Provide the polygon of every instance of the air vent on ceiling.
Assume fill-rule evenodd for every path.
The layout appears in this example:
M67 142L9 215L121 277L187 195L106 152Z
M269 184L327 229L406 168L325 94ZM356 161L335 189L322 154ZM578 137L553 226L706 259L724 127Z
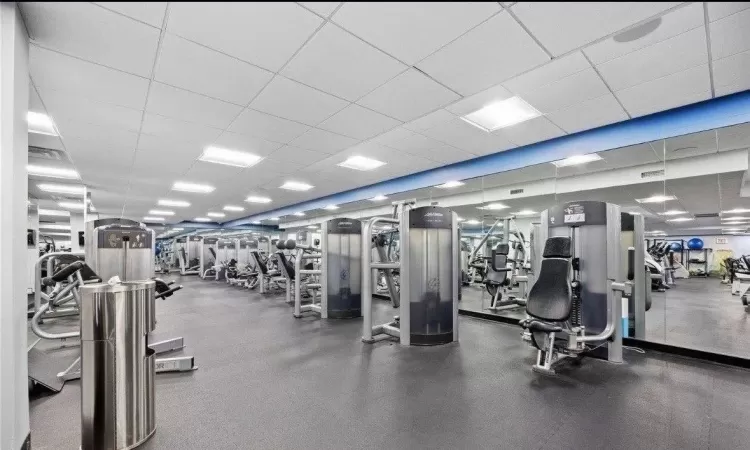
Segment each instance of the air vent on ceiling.
M665 171L662 169L658 170L641 172L641 178L661 177L665 175Z
M510 190L510 195L514 195L519 194L524 192L524 189L522 188L518 189L514 189Z
M693 214L695 218L714 218L719 217L719 214L717 213L695 213L697 214Z
M30 157L39 158L57 160L68 160L63 151L51 149L29 146L28 152Z

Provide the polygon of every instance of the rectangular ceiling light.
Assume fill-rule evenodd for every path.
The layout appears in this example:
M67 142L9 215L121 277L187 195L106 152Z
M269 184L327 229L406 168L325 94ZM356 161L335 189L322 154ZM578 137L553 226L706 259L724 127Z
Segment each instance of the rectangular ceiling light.
M45 229L66 230L70 230L71 226L69 225L55 224L50 224L40 223L38 228Z
M449 181L445 183L440 185L435 186L435 187L443 189L453 188L461 186L466 184L460 181Z
M184 229L185 228L181 228L177 227L178 228L174 228L170 231L183 231Z
M268 220L274 221L278 221L280 220L279 217L273 217Z
M260 224L263 222L259 221L252 221L251 224Z
M742 208L735 208L731 210L722 211L721 213L724 214L735 214L750 213L750 209Z
M635 199L638 203L661 203L666 201L677 200L676 196L672 195L655 195L647 198Z
M457 217L457 222L461 222L466 220L466 219L459 217Z
M69 209L78 209L83 210L84 208L84 203L82 202L71 202L61 201L63 202L58 202L58 206Z
M329 210L335 210L339 209L339 206L332 204L326 206L322 209Z
M314 229L314 230L318 229L318 227L314 225L307 226L308 229Z
M76 195L83 195L85 190L85 186L75 185L56 184L48 183L42 183L37 185L38 188L43 191L48 192L65 194Z
M739 220L750 220L750 217L742 216L733 216L731 217L724 217L720 219L723 220L736 221Z
M211 193L216 189L212 186L203 184L191 183L178 181L173 183L172 189L174 190L187 192L198 193Z
M246 168L255 165L263 159L259 156L249 153L216 147L207 147L199 158L199 160L206 162L214 163Z
M206 214L208 217L221 218L225 217L226 216L225 213L215 212L210 212Z
M80 179L79 175L76 171L72 169L68 169L51 167L35 165L27 165L27 171L29 175L40 176L45 177L67 179Z
M162 199L158 200L158 205L162 206L181 207L189 207L190 203L186 201L176 200L165 199Z
M198 217L194 218L194 221L199 222L210 222L211 220L210 218L206 217Z
M602 160L603 158L595 153L590 154L580 155L575 155L565 159L551 162L558 167L564 167L584 164L590 162Z
M304 212L303 212L296 212L292 214L295 216L301 217L306 215L305 214Z
M149 221L153 222L158 221L162 221L166 220L162 217L151 216L147 216L142 219L145 221Z
M481 222L475 219L470 219L463 222L466 224L473 225L475 225L480 224Z
M512 213L511 214L511 215L518 216L527 216L540 214L535 211L527 209L525 209L520 211Z
M269 203L273 200L267 197L257 196L248 196L245 200L246 202L255 203Z
M36 112L28 111L27 116L28 128L28 132L53 136L58 136L53 120L45 114Z
M373 170L382 166L386 164L384 162L369 158L361 156L352 156L345 161L337 165L339 166L356 170L365 171Z
M510 207L501 203L492 203L481 207L478 207L478 209L489 210L500 210L509 208Z
M381 194L369 199L370 201L377 202L386 200L389 198L386 196Z
M722 225L735 225L746 224L750 223L750 221L726 221L728 222L723 222Z
M672 216L676 215L687 214L687 212L686 211L676 210L669 210L667 211L666 211L658 213L659 215L668 216Z
M515 96L508 99L490 104L480 109L460 118L468 123L488 132L507 127L541 116L540 112L519 97Z
M148 214L160 216L161 215L167 216L171 216L175 214L174 211L167 210L163 210L153 209L148 211Z
M280 188L289 190L298 191L306 191L312 189L314 186L305 183L293 181L288 181L283 184Z
M244 211L244 208L239 206L227 205L226 204L223 208L223 210L227 211L238 212Z
M39 209L38 211L39 215L52 216L69 216L71 212L67 211L55 210L43 209Z
M694 220L694 218L690 217L680 217L672 219L667 219L667 222L685 222Z

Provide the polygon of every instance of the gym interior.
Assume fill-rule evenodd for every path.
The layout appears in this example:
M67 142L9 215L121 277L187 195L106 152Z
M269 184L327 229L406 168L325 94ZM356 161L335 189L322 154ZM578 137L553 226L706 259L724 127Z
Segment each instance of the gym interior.
M3 2L0 7L0 371L1 449L480 449L739 449L750 443L750 65L750 2L625 3L447 2L380 3L376 2L113 2L107 3Z

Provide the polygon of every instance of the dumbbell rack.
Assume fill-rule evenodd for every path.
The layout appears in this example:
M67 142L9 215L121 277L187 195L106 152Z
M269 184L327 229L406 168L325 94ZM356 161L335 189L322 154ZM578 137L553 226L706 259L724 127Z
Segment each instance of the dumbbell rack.
M687 261L686 268L691 277L709 277L708 262L708 252L712 249L708 248L704 248L700 250L687 249ZM703 274L693 275L691 269L697 266L703 269ZM695 260L692 255L698 252L702 255L702 259L695 258Z

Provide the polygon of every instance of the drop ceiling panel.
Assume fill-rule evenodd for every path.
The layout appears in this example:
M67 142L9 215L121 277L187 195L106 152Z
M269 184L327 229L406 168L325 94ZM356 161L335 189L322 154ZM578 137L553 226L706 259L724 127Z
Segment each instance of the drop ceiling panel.
M154 77L157 81L228 102L244 106L248 104L272 78L272 73L242 61L173 35L167 33L163 39Z
M513 97L513 93L501 85L498 85L468 97L465 97L458 101L444 108L454 115L463 116L476 111L490 104ZM444 116L437 120L433 120L427 123L432 126L421 126L420 129L428 129L453 119L453 116Z
M442 107L458 99L458 95L413 69L410 69L381 86L357 102L362 105L386 115L405 122L415 119L438 108Z
M328 158L331 154L301 148L288 145L286 145L268 155L268 159L282 163L290 162L304 166L308 166L318 161Z
M673 74L626 89L616 92L615 94L629 113L635 117L705 100L711 97L708 65L702 65L684 71Z
M77 96L69 95L59 91L49 90L44 90L40 88L48 114L53 118L58 117L73 121L105 126L138 132L140 127L143 111L107 103L96 102Z
M41 48L35 45L30 45L29 55L30 73L34 84L41 89L54 90L80 96L95 101L115 104L137 109L144 109L148 88L148 80L137 76L128 74Z
M607 166L611 169L620 168L663 162L662 147L655 147L647 143L607 151L598 153L606 162Z
M326 119L347 106L348 102L280 76L276 76L252 103L251 107L256 110L287 119L314 126Z
M470 95L486 89L525 71L549 61L548 56L507 12L501 12L441 49L418 64L419 68L442 83L464 95ZM501 41L503 45L496 45Z
M574 133L595 128L628 119L627 113L623 109L612 94L605 94L605 95L547 114L548 119L568 133Z
M715 21L744 10L750 8L750 2L707 2L708 14L710 21Z
M284 145L282 144L254 137L236 133L225 132L214 142L214 146L246 152L260 156L267 156Z
M391 2L387 3L367 2L352 2L344 4L333 16L332 20L363 39L404 62L411 65L426 57L501 10L497 3L483 2L437 2L430 5L428 14L423 3L415 2Z
M612 89L616 91L707 63L707 51L705 30L701 27L687 32L642 49L612 60L598 66L598 70Z
M150 75L156 53L160 30L90 3L78 2L70 3L38 2L20 4L33 42L47 48L130 73L146 77Z
M426 130L451 121L456 117L453 114L445 109L440 109L432 113L426 115L420 118L403 125L403 128L406 129L418 132ZM464 101L460 101L455 103L451 106L454 106Z
M178 180L193 183L206 183L216 185L224 180L240 173L244 169L240 167L231 166L220 164L216 164L199 161L195 161L189 170ZM212 194L204 194L180 192L180 195L187 196L191 198L201 198L201 196L209 196ZM175 195L179 191L173 191Z
M747 148L750 147L750 124L749 123L718 129L718 145L719 151L725 151L735 149Z
M143 22L158 28L162 26L167 6L167 2L101 2L96 4L102 7L112 10L136 20Z
M85 147L97 153L115 153L121 150L131 151L135 149L138 136L137 132L130 131L118 128L96 125L70 120L58 121L57 125L67 150L72 153L78 147Z
M192 141L178 140L157 136L142 133L139 138L137 149L138 151L155 158L160 157L167 159L186 161L190 163L199 156L203 152L205 143L197 141Z
M508 137L500 133L488 133L467 123L459 118L455 118L450 122L443 124L422 132L422 134L437 140L474 154L481 155L502 151L517 146L510 141Z
M328 23L314 36L283 70L282 74L287 77L350 101L355 101L408 68L405 65L331 23Z
M750 50L744 52L735 54L713 62L713 69L715 92L717 96L721 96L750 89Z
M520 2L512 6L512 10L519 19L540 42L554 55L558 56L660 13L679 4L675 2L650 3L616 2L587 3L565 2L556 3L550 2Z
M147 105L147 111L157 114L186 121L218 128L226 128L237 115L242 111L242 107L170 86L162 83L153 82L151 88Z
M327 18L342 2L300 2L300 4L320 15L321 15Z
M732 55L738 53L750 50L750 29L747 25L750 21L750 8L711 23L710 26L710 36L713 59L721 59Z
M492 134L502 135L517 146L522 146L551 139L566 134L561 129L544 116L542 116L513 126L501 129Z
M290 161L286 161L282 163L269 159L264 159L251 168L247 169L252 173L261 173L267 170L272 173L276 173L291 174L298 174L305 165ZM280 186L285 181L280 181L278 185ZM301 182L305 180L297 180Z
M306 125L250 109L245 109L229 127L228 131L262 138L276 142L287 143L306 132L310 127Z
M279 70L323 22L321 18L294 3L288 2L251 2L223 3L221 8L217 8L215 2L181 2L171 4L167 31L272 71Z
M402 123L399 121L355 104L351 104L323 122L319 126L319 128L361 140L368 139L394 128Z
M179 156L165 151L159 152L153 152L142 150L136 151L132 172L134 176L143 177L151 176L158 178L165 176L176 177L183 174L195 163L193 158Z
M506 81L502 84L510 91L515 92L529 92L538 87L547 85L587 69L591 68L591 66L581 52L575 52L570 54L553 60L549 63Z
M526 90L513 91L542 113L549 113L588 100L602 96L610 92L597 73L591 67L545 85Z
M359 142L358 140L333 133L323 130L312 128L289 144L295 146L302 148L332 154L351 146Z
M218 138L221 133L220 129L200 125L147 112L144 116L144 120L142 133L149 134L177 141L184 141L200 143L204 145L210 144Z
M630 32L623 33L587 47L584 51L593 64L600 64L653 45L697 28L703 29L704 23L704 14L702 2L696 2L690 5L677 9L661 17L661 21L655 29L644 36L638 37L628 35L639 32L638 28ZM637 36L643 35L642 30Z

